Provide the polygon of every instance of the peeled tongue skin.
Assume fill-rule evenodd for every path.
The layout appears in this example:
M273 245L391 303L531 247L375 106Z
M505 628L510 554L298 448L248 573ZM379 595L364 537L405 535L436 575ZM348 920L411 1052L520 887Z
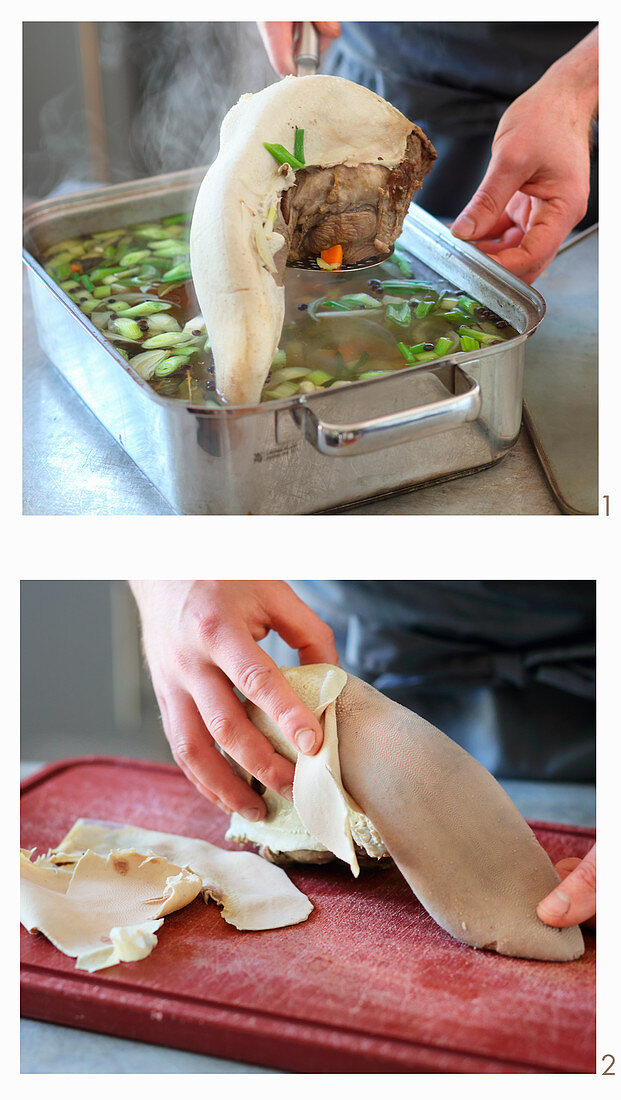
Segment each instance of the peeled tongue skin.
M296 763L293 787L293 805L271 792L266 792L267 815L264 821L249 825L238 814L233 814L227 838L257 844L275 853L301 855L304 861L312 861L318 854L322 863L325 852L334 854L349 864L355 876L360 872L355 846L356 841L370 854L377 852L379 856L385 854L385 848L373 828L343 788L341 779L335 711L335 702L347 679L346 673L339 667L321 664L283 670L298 695L323 723L324 737L320 750L310 757L299 754L270 718L252 703L245 704L249 717L279 753Z
M584 943L579 927L555 929L539 921L535 906L557 885L559 876L522 816L494 778L471 756L431 724L351 675L335 704L341 771L345 788L368 815L416 896L435 920L454 937L474 947L491 949L505 955L553 961L570 961L584 954Z
M280 868L271 865L252 853L227 851L204 840L127 825L117 826L79 819L50 856L56 861L71 858L85 848L104 854L121 847L140 845L144 850L189 868L198 876L198 888L202 890L206 902L210 897L220 906L223 920L240 930L253 931L282 927L306 921L313 907L308 898L294 886Z
M363 244L367 256L369 240L380 253L390 250L413 190L421 184L436 155L430 142L414 124L374 92L339 77L322 76L289 77L255 94L243 96L225 117L221 130L219 154L204 178L194 208L190 241L191 269L198 301L210 337L218 392L231 405L257 404L282 332L285 300L281 277L295 229L280 209L282 196L296 186L296 175L290 167L279 167L262 142L280 144L292 151L296 127L304 130L305 169L298 172L300 187L306 174L325 169L329 173L315 182L319 202L312 225L308 222L308 248L327 247L342 225L346 231L346 262L353 262ZM256 230L265 226L271 206L279 217L266 239L276 270L271 272L256 247ZM304 213L304 200L290 204L297 218ZM353 233L364 233L364 238L352 239Z
M51 859L44 857L32 862L28 852L22 851L20 857L20 920L29 931L41 931L62 953L77 958L76 967L90 972L146 957L157 943L155 933L161 926L165 915L183 907L195 898L201 887L200 878L185 868L171 863L162 857L142 854L130 848L112 850L102 856L90 850L78 853L72 867L55 867Z

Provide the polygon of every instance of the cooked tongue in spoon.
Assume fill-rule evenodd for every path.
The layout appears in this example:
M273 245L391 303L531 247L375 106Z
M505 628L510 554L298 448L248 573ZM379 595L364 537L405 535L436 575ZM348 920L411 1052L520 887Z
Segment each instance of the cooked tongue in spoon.
M289 77L253 95L244 95L223 120L219 155L206 174L197 198L192 221L190 252L195 290L210 337L218 391L231 404L257 404L281 335L285 305L282 279L286 263L338 267L385 256L391 252L414 192L420 187L435 158L435 150L422 131L377 94L342 78L322 76Z

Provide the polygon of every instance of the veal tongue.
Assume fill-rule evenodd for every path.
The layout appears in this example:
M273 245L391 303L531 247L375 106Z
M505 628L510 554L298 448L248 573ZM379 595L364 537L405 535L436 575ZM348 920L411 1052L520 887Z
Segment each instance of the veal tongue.
M536 906L555 886L560 878L523 817L493 777L463 749L422 718L390 700L357 678L350 676L336 703L340 763L344 786L374 824L410 886L432 917L457 939L475 947L492 949L502 954L541 960L570 961L583 954L584 944L579 927L556 929L543 924L536 915Z

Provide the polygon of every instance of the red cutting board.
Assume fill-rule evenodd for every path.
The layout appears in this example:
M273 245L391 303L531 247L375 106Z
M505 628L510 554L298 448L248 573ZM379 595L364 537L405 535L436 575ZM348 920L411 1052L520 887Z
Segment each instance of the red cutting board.
M459 944L432 920L415 898L397 869L366 871L355 881L343 864L290 870L290 877L316 906L307 922L286 929L241 933L223 921L216 906L197 898L190 906L166 918L153 953L141 962L120 964L92 975L75 970L74 960L61 955L41 934L22 933L22 1014L34 1018L292 1071L310 1072L593 1073L595 1069L594 1033L595 937L586 932L586 954L574 963L549 963L507 958ZM200 796L175 766L104 757L89 757L57 762L23 783L21 846L44 851L58 843L78 817L89 817L204 838L225 847L226 816ZM593 843L593 830L536 824L535 833L554 861L567 854L582 856Z

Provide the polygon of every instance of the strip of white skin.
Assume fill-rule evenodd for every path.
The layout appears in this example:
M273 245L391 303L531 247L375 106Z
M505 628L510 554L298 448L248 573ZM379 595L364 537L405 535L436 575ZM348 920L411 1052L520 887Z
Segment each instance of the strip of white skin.
M76 960L76 968L92 972L124 962L139 961L148 956L158 943L155 933L165 921L157 920L146 921L139 925L135 925L111 928L109 934L111 945L92 949L78 956Z
M222 121L219 154L205 176L196 201L191 227L190 260L195 290L211 341L218 391L230 405L257 404L280 338L284 317L284 291L258 254L255 235L258 224L264 227L271 206L277 207L283 191L295 183L295 174L289 167L281 170L262 142L280 144L292 152L296 127L304 130L305 166L378 164L391 169L402 161L412 125L399 111L376 94L349 81L331 76L300 77L289 77L253 95L244 95ZM277 253L285 242L280 234L270 233L267 238L271 253Z
M200 877L158 856L147 856L132 849L122 849L100 855L88 850L78 858L74 866L56 870L49 859L31 862L28 853L20 853L20 920L29 931L40 931L63 953L77 959L77 968L93 971L111 966L122 961L134 961L146 957L157 943L155 932L161 925L165 915L185 906L197 896L201 888Z
M318 705L313 709L318 718L323 715L323 741L320 750L313 756L300 754L296 764L293 788L293 801L302 823L311 835L318 837L326 847L351 867L352 872L356 877L360 872L352 838L348 801L341 780L335 709L335 702L346 683L347 676L341 669L331 668L326 673L321 685Z
M352 836L352 822L356 821L360 828L364 821L357 806L345 791L341 779L335 712L335 703L347 680L347 675L342 669L328 665L314 665L281 670L305 704L323 723L324 737L321 749L313 756L299 754L274 723L257 707L247 703L247 710L252 721L266 735L277 751L295 763L293 791L293 805L282 809L286 819L282 825L278 820L273 832L269 821L250 826L233 815L228 835L262 844L276 851L330 851L350 866L354 876L360 873Z
M269 863L253 853L227 851L204 840L150 830L130 825L111 827L79 819L51 856L79 852L87 848L103 853L119 847L135 846L162 856L190 869L199 876L205 901L211 898L220 906L223 919L239 930L255 931L292 925L306 920L313 908L309 899L295 887L282 869Z
M274 855L301 852L325 853L329 850L317 838L313 837L303 825L294 804L267 788L262 794L267 810L266 818L256 823L248 821L238 813L232 813L230 820L230 824L225 835L225 839L243 843L251 843L269 849ZM246 775L249 782L250 777Z

